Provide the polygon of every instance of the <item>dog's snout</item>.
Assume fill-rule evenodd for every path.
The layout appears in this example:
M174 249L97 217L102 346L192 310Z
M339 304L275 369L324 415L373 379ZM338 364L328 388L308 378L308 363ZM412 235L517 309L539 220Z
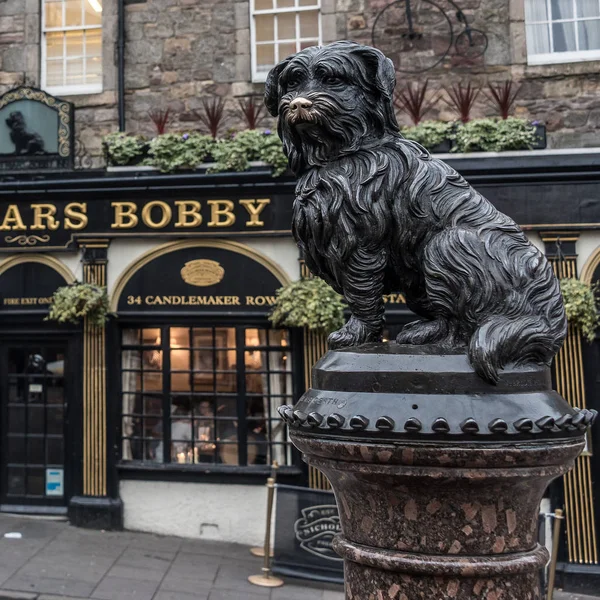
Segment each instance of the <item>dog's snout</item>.
M300 97L298 97L291 101L289 106L292 111L296 111L300 109L309 109L313 104L310 100Z

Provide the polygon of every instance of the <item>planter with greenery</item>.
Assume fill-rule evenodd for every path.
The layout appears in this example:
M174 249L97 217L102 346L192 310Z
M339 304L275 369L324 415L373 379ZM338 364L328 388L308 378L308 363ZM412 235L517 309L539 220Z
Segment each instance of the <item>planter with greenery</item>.
M149 146L147 142L142 136L136 135L131 135L121 132L117 132L106 135L103 140L103 148L106 162L110 165L119 166L135 166L144 162L147 157Z
M109 312L109 301L106 287L77 282L73 284L58 288L53 295L47 320L52 320L62 323L69 323L78 324L85 316L94 325L102 327L106 323Z
M169 133L158 135L147 144L142 142L140 136L129 136L123 133L111 134L104 138L105 153L108 166L131 166L141 164L157 168L166 173L182 169L194 169L203 163L216 163L210 167L210 172L241 171L248 169L252 161L260 161L272 167L274 178L281 175L288 169L288 162L283 152L281 141L277 135L267 129L263 131L255 130L246 130L218 140L197 133L181 134Z
M158 168L163 172L171 172L181 168L186 169L192 169L203 163L214 147L215 143L212 137L196 133L184 134L167 133L156 137L150 142L149 151L149 164Z
M262 161L271 166L273 170L273 176L280 176L287 170L288 162L284 154L281 142L278 136L267 129L266 131L248 130L234 134L230 138L222 140L216 143L212 151L216 165L210 169L211 172L234 171L243 171L248 168L250 161Z
M474 120L464 124L457 129L454 135L454 146L452 151L465 153L481 151L486 152L496 152L532 149L536 141L536 127L527 120L512 117L506 119L496 118Z
M419 143L431 152L436 153L451 152L453 133L456 127L456 123L450 123L439 121L424 121L415 126L403 128L401 132L405 138Z
M597 328L600 324L600 320L595 298L596 288L580 280L572 278L566 278L560 280L560 285L566 312L569 324L579 329L583 337L589 342L594 340Z
M346 305L343 297L335 292L329 285L319 278L303 278L282 288L277 293L275 306L269 318L274 325L280 327L304 327L320 333L327 334L341 327L344 323L344 309Z

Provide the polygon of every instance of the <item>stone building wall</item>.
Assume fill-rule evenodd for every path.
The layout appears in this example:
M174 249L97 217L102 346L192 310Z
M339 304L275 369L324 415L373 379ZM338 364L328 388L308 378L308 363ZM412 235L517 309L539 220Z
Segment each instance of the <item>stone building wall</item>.
M251 94L262 94L263 84L251 84L249 0L126 0L126 118L128 131L152 135L155 130L147 111L170 108L169 131L206 130L199 117L202 106L201 98L214 94L228 98L228 118L224 128L240 128L243 122L238 114L236 97ZM523 0L457 0L473 26L486 32L490 45L484 57L472 61L451 55L443 65L424 75L414 76L399 75L399 85L428 78L433 90L451 82L470 81L482 84L511 78L523 84L514 110L518 115L547 122L550 147L600 146L600 75L597 61L557 65L527 66ZM0 93L18 84L40 85L40 0L0 0ZM116 52L117 20L117 0L103 0L103 45L104 91L100 94L69 97L75 103L78 135L97 165L101 165L101 137L118 128ZM370 45L374 19L391 0L322 0L322 26L324 42L346 38ZM441 101L431 114L431 118L453 119L455 114ZM481 95L474 110L474 116L490 115L494 112Z

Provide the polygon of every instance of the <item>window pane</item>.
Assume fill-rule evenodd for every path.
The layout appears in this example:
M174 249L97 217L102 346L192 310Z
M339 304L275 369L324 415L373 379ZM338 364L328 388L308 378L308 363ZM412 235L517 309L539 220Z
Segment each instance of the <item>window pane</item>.
M48 60L46 63L46 84L49 86L58 86L64 84L63 77L63 60Z
M295 42L293 43L289 43L279 44L279 59L281 60L291 55L296 53L296 46Z
M79 57L83 56L83 31L67 31L66 34L66 53L67 57Z
M236 346L235 328L215 328L215 348L235 348Z
M171 387L172 391L177 392L190 392L191 388L190 373L171 373Z
M56 32L52 33L46 33L46 40L47 58L59 58L63 56L63 40L64 34L61 32Z
M292 40L296 38L296 13L285 13L278 16L278 40Z
M89 26L90 25L101 25L102 21L102 0L84 0L84 10L85 24Z
M28 449L28 464L45 464L44 436L34 437L29 436L27 441Z
M47 442L47 458L46 463L52 465L60 465L64 464L64 459L63 438L61 437L59 438L48 438L46 444Z
M188 348L190 339L189 338L189 328L173 327L170 330L170 344L171 348Z
M527 39L528 53L531 55L543 54L551 52L549 31L548 25L527 25Z
M65 3L66 6L65 11L65 25L69 27L74 26L79 26L83 25L82 16L82 0L66 0Z
M76 59L67 61L66 72L66 85L80 85L84 83L83 68L83 59Z
M55 407L47 408L47 412L46 416L47 422L47 434L62 434L64 425L63 418L63 407L61 406L59 407Z
M140 329L124 329L122 333L122 345L138 345L140 342Z
M303 41L300 45L300 50L303 50L310 47L318 45L318 41L316 38L315 40Z
M9 430L13 433L25 433L25 406L13 406L9 408Z
M46 28L62 27L62 17L63 5L62 0L46 0L44 8L45 8L45 24Z
M263 41L274 41L274 15L259 15L255 17L256 31L256 41L260 42Z
M43 434L45 425L45 410L44 406L28 406L28 432L36 434Z
M553 41L554 45L553 52L565 52L576 51L575 24L574 22L569 22L565 23L553 23Z
M190 350L176 349L171 349L171 370L174 371L190 370Z
M86 60L86 83L99 83L101 79L102 71L102 66L101 59L97 57Z
M143 329L141 333L142 333L142 344L145 345L157 345L157 346L161 344L161 330L158 328L151 328L149 329ZM91 32L88 32L88 46L89 44L89 37ZM94 55L88 51L88 56ZM128 331L137 331L135 330L125 330ZM124 339L124 343L129 343L131 342L126 342Z
M266 10L273 9L273 0L255 0L255 10Z
M256 47L257 61L257 67L259 71L266 71L273 67L275 63L274 52L274 44L267 44L265 45L259 45Z
M45 483L45 469L28 469L27 476L27 494L40 496L44 495Z
M193 347L197 348L202 347L204 348L213 346L213 332L212 328L194 328L192 331L192 337Z
M600 19L596 20L581 21L578 23L579 29L579 50L596 50L600 49Z
M294 7L294 0L276 0L276 7L279 8L289 8Z
M525 9L526 21L529 23L541 21L547 21L548 19L547 3L546 0L525 0Z
M145 392L157 392L162 391L162 374L158 372L145 372L143 375L143 387Z
M239 465L238 454L238 444L236 443L236 439L233 435L228 441L234 443L227 443L223 442L219 444L219 458L221 463L229 465Z
M302 12L299 14L300 24L300 38L313 38L318 37L318 11L308 11L306 12Z
M306 6L317 6L318 4L318 0L299 0L299 6L303 7Z
M98 29L86 31L85 41L86 45L86 57L100 57L102 52L102 31ZM144 339L144 343L156 344L157 336L160 344L160 330L144 330L144 335L147 332L157 332L153 339L152 339L147 342Z
M552 20L567 19L574 17L573 10L573 0L551 0Z
M193 367L194 371L208 371L212 372L214 365L214 351L210 348L194 351L193 355L194 359Z
M576 0L577 8L577 17L593 17L600 16L600 2L597 0Z
M25 468L8 468L8 495L25 495Z
M221 373L216 376L216 390L219 392L235 392L237 388L237 373Z
M139 369L141 366L141 353L139 350L135 350L123 350L122 355L122 369Z

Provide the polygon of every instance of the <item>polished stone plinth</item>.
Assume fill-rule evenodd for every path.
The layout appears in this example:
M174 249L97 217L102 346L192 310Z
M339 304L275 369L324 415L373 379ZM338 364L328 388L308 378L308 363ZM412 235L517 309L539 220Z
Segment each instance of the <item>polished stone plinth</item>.
M549 482L568 471L584 446L585 432L596 416L595 412L572 409L551 387L549 368L532 365L505 369L497 386L486 383L473 373L465 354L427 346L399 346L395 344L375 344L328 353L313 369L313 386L295 407L282 407L280 412L289 425L293 443L302 451L310 464L327 474L337 497L343 533L335 542L335 549L345 560L346 599L351 600L403 600L456 598L460 600L541 600L539 571L548 559L547 551L537 544L537 523L540 501Z

